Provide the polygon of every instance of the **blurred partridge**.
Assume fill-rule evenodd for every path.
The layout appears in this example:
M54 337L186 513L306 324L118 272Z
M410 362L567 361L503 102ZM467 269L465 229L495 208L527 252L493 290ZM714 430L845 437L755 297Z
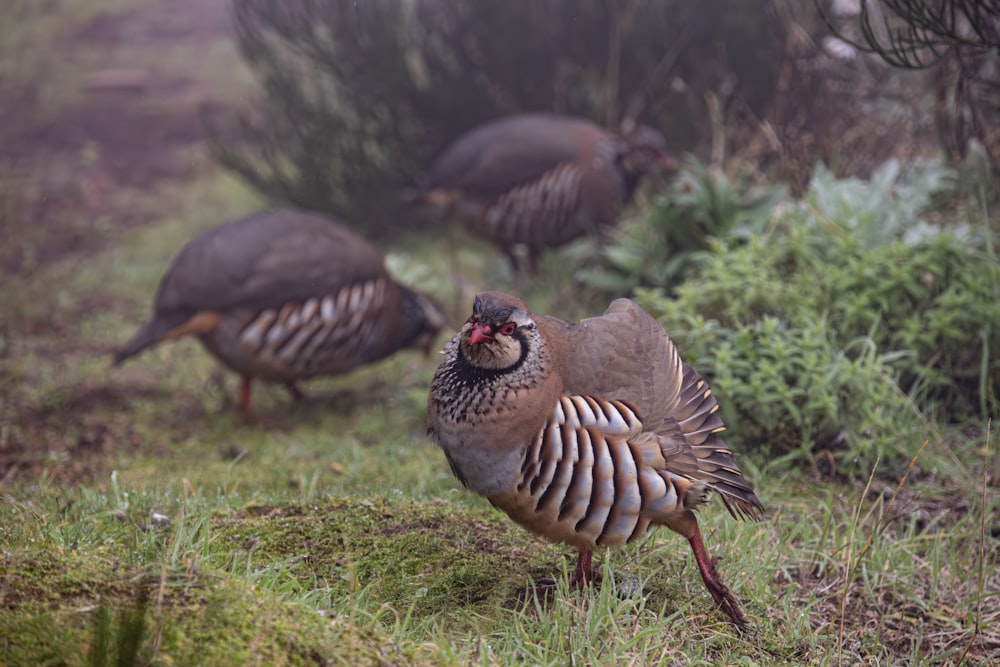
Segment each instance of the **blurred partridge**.
M629 202L642 177L657 165L671 172L674 167L666 153L663 135L649 127L635 126L628 133L614 134L587 120L553 114L534 113L513 115L480 125L458 138L437 160L415 199L437 206L498 246L518 269L518 260L513 248L520 243L528 247L529 271L535 276L541 249L556 247L615 222L622 207Z
M339 222L316 214L287 210L257 213L208 230L185 245L158 286L152 319L114 356L116 365L160 342L195 335L218 360L241 375L241 410L250 417L252 379L284 383L295 398L303 397L295 382L319 375L337 375L383 358L403 348L416 347L428 352L445 319L433 300L394 281L386 271L382 257L373 246Z
M428 401L428 431L442 448L457 478L531 532L579 548L578 563L569 583L579 586L592 579L591 558L593 549L632 542L654 525L665 525L689 540L701 576L716 604L741 628L747 623L737 599L723 583L703 543L694 511L716 491L733 517L760 520L764 509L719 434L724 428L711 390L698 373L684 362L661 326L631 300L616 299L601 316L573 324L548 316L532 315L520 298L489 291L476 296L471 317L444 349L444 359L433 378Z

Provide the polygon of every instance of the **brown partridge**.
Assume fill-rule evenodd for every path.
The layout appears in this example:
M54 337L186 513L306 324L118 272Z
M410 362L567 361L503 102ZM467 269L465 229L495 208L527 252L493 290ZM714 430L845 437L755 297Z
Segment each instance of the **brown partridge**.
M442 448L457 478L529 531L579 548L579 560L570 584L581 585L593 577L590 567L593 549L621 544L640 538L652 525L665 525L688 539L704 582L714 600L738 627L747 623L737 599L723 583L704 545L693 510L717 491L732 516L759 520L764 509L718 434L724 429L712 391L698 373L684 362L660 324L628 298L615 300L602 315L572 324L553 317L532 315L520 298L491 291L476 296L471 317L445 347L443 360L432 381L428 404L428 431Z
M284 383L296 399L303 396L294 382L315 376L340 374L383 358L405 347L419 347L428 353L445 320L438 306L428 297L395 282L386 271L382 257L372 245L339 222L316 214L287 210L257 213L210 229L186 244L162 279L155 298L154 315L115 356L115 365L162 341L194 335L224 364L242 376L241 409L247 416L251 415L250 385L253 378Z
M642 125L618 136L585 119L552 114L532 113L509 116L480 125L458 138L437 160L415 199L434 204L498 246L507 255L516 271L519 263L513 248L520 243L528 247L529 271L536 276L539 255L543 248L555 248L603 226L614 224L622 207L629 202L642 177L658 164L670 172L674 168L665 151L665 140L659 132Z

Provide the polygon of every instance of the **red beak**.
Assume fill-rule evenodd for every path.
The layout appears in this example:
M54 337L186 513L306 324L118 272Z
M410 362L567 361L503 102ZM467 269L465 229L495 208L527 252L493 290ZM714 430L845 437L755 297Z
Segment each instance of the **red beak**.
M469 340L469 344L473 345L484 342L492 342L495 340L491 333L491 327L488 325L481 325L477 323L473 325L473 328Z

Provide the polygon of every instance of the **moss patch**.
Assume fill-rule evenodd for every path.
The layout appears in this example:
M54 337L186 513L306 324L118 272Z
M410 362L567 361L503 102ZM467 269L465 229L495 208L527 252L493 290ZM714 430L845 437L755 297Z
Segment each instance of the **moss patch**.
M126 572L115 559L102 557L101 549L86 555L76 550L47 549L39 552L5 553L0 562L0 665L198 664L225 665L369 665L414 664L414 660L376 627L357 625L335 614L324 616L284 594L199 564L193 559L184 559L175 566L150 566ZM289 508L287 520L299 515L295 508Z
M478 606L487 607L509 603L531 578L553 573L554 562L566 549L539 544L498 512L466 510L441 502L395 504L382 499L330 498L313 503L280 507L252 506L219 521L213 530L215 546L228 554L242 548L246 555L239 567L252 567L271 580L279 578L294 590L323 586L331 600L348 600L360 594L381 604L422 616Z

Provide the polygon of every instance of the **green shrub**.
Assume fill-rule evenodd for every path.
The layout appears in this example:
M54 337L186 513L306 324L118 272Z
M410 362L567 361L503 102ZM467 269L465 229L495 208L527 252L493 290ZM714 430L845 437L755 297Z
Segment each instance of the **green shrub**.
M932 199L927 185L909 192L877 178L866 192L856 182L824 181L820 179L804 202L779 206L767 233L744 242L716 240L696 258L693 275L670 292L667 285L637 292L640 301L661 319L690 362L710 379L729 427L746 443L799 457L828 449L841 469L869 465L876 454L895 460L911 455L919 443L914 407L930 417L953 423L1000 413L1000 263L987 245L967 235L968 225L945 229L923 222L919 237L911 234L915 217Z
M865 244L883 244L895 240L920 241L920 235L909 232L923 229L932 236L938 232L935 226L924 227L918 224L921 214L929 208L938 194L950 191L956 184L956 175L953 169L936 160L918 160L904 169L899 160L891 159L875 170L868 181L855 178L837 179L831 171L821 164L814 170L810 187L804 202L817 221L830 221L853 232L852 239Z
M966 246L952 234L943 234L915 248L899 243L858 254L841 267L833 267L828 274L829 298L821 305L829 311L829 321L836 324L839 341L869 333L881 350L898 353L892 364L903 389L912 396L939 405L945 418L960 419L976 414L984 418L996 412L1000 382L1000 363L996 360L1000 346L1000 265L992 254Z
M746 240L764 232L777 205L788 194L784 187L746 188L729 180L725 174L702 163L694 158L688 158L682 169L649 209L622 224L615 232L614 242L597 247L596 256L585 257L576 272L576 279L605 296L625 293L637 286L660 286L668 289L684 279L698 254L709 250L713 239L720 238Z
M915 424L905 398L890 378L885 359L868 340L860 339L842 348L836 345L821 321L794 327L771 315L733 326L725 326L716 321L685 313L687 304L652 291L639 293L640 303L658 315L688 361L710 380L728 430L725 438L742 447L765 452L771 456L786 455L793 460L811 460L820 452L840 471L849 474L867 474L877 455L891 465L899 465L912 456L919 444L920 424Z
M793 217L790 228L734 249L717 244L715 252L702 258L698 276L682 284L676 291L681 308L735 329L772 316L793 329L808 329L815 322L823 322L832 343L841 348L859 338L870 338L881 354L892 355L889 368L905 392L938 410L947 420L960 420L975 415L985 417L999 407L1000 365L996 359L1000 344L1000 265L990 252L967 245L953 234L943 233L915 247L899 241L871 248L828 226L806 225Z

